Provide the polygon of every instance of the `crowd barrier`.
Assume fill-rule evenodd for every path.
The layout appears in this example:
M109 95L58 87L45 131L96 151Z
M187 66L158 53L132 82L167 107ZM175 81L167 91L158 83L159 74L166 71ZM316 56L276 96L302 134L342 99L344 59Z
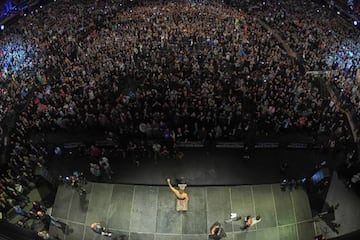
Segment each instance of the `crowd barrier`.
M293 142L281 143L276 141L268 142L256 142L251 144L243 142L225 142L221 141L210 145L218 149L244 149L245 146L252 147L256 149L274 149L278 148L297 149L317 149L321 148L321 144L314 144L297 142ZM210 147L205 145L202 141L186 141L181 142L177 142L176 145L177 148L201 148ZM114 148L119 145L110 140L99 140L94 143L95 146L103 148ZM82 142L71 142L63 144L63 148L68 150L77 148L86 147L87 145ZM152 146L155 141L147 141L147 146Z

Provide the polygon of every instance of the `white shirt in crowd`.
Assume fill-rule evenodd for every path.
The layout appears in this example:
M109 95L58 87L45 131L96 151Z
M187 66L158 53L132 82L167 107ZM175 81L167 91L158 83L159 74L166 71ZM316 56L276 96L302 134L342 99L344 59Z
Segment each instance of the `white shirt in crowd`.
M105 169L109 168L110 166L108 158L104 157L103 156L99 162L100 165Z

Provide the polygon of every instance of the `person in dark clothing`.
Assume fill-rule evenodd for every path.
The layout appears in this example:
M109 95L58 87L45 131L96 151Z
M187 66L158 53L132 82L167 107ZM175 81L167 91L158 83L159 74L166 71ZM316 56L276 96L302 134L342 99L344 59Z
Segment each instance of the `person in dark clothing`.
M38 211L37 214L37 218L43 222L47 229L50 225L52 225L62 230L62 232L66 233L67 225L67 224L60 221L49 215L42 211Z
M16 226L27 229L30 229L30 227L26 222L24 219L20 219L16 224Z
M224 237L226 237L226 234L224 230L219 222L215 222L210 228L210 233L208 237L209 240L219 240Z
M46 210L47 210L45 206L43 206L40 202L36 201L32 202L32 209L30 209L34 212L36 212L41 211L46 212Z

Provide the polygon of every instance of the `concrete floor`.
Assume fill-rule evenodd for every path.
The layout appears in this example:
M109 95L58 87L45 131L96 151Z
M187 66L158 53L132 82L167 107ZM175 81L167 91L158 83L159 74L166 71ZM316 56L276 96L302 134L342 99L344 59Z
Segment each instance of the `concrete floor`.
M250 186L216 187L197 187L189 186L185 189L190 198L188 212L180 213L175 210L175 197L167 187L126 185L97 183L88 183L85 188L87 192L86 199L80 199L79 194L68 186L59 186L53 209L51 214L69 225L70 231L65 235L58 229L51 227L50 233L56 235L65 240L80 240L111 239L92 232L89 225L94 222L100 222L109 228L113 233L112 239L137 240L206 240L210 226L216 221L221 222L227 234L225 239L234 240L306 240L313 239L315 231L308 199L306 192L301 189L282 192L278 184L255 185ZM224 224L225 219L229 218L231 212L236 212L242 216L253 215L261 215L263 221L245 231L240 230L242 220Z

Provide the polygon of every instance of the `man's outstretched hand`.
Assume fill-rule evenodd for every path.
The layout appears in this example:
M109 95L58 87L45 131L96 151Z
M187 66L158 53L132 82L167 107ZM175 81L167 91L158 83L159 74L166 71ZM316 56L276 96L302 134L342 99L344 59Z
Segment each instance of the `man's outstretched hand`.
M167 178L167 183L170 183L171 182L170 178Z

